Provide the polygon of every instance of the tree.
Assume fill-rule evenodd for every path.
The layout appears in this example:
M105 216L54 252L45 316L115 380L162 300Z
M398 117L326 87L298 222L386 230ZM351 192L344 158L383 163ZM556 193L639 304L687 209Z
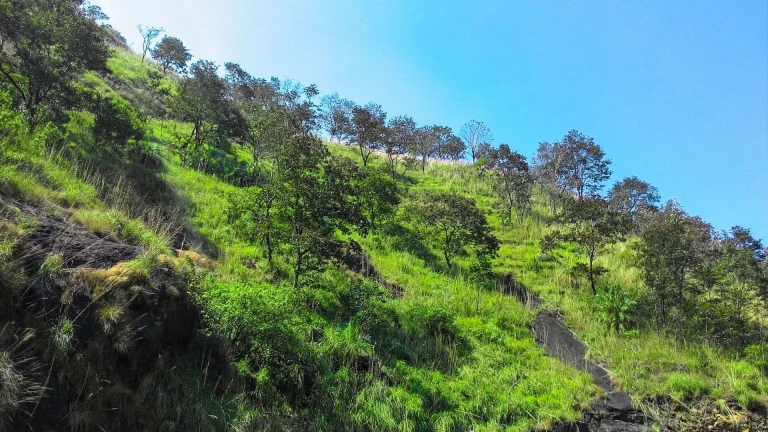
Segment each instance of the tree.
M442 154L444 158L454 162L461 160L463 156L466 152L466 146L464 141L452 134L445 143L442 149Z
M605 158L605 153L599 145L595 144L593 138L586 136L575 130L571 130L566 134L561 143L565 155L562 166L563 184L566 187L580 199L589 195L595 195L602 187L604 182L609 178L612 173L610 169L611 160Z
M357 143L364 166L367 166L370 155L375 151L381 149L386 139L386 114L378 104L370 103L363 107L357 107L353 108L352 126L352 137Z
M287 247L289 259L294 269L293 286L297 287L301 276L307 272L320 269L326 261L341 259L344 243L336 238L336 231L346 233L355 228L365 233L365 219L356 200L350 198L360 193L356 186L362 174L355 163L347 158L331 157L323 144L315 138L301 136L291 140L281 151L288 157L285 161L291 167L283 170L283 190L278 194L277 227L285 227L279 231L278 238Z
M139 32L142 37L142 63L150 50L155 39L157 39L164 30L163 28L145 27L140 24L137 27Z
M637 245L638 258L637 262L642 274L643 280L654 298L658 325L666 323L670 311L675 307L683 312L689 297L697 297L697 290L691 278L694 272L705 259L704 252L712 242L711 227L700 219L690 216L674 201L670 201L655 215L640 235L642 241Z
M40 120L40 107L47 104L67 105L73 92L72 84L77 76L87 69L106 72L106 62L109 54L104 31L92 17L100 18L93 8L81 8L82 1L70 0L2 0L0 6L0 78L8 84L14 93L15 103L23 108L30 130L34 129Z
M477 288L476 309L476 314L479 314L479 307L482 290L491 288L494 280L494 276L493 272L491 259L486 255L481 255L469 265L469 281Z
M433 137L433 144L434 148L433 155L436 158L441 159L446 158L446 146L453 136L452 131L450 127L434 125L431 130Z
M639 180L635 175L624 179L614 184L608 194L608 202L615 208L631 215L634 220L636 211L643 206L654 206L659 203L660 198L657 188L646 182Z
M398 116L389 120L387 127L387 137L384 143L384 151L387 157L389 167L392 178L395 178L396 171L400 158L405 154L414 146L414 142L416 138L416 124L413 119L407 116Z
M751 317L759 316L759 311L764 309L763 303L768 297L768 279L760 266L765 259L765 251L760 240L754 239L749 230L736 225L728 233L724 233L721 243L722 249L715 269L720 278L716 283L717 289L717 301L726 318L723 325L715 329L726 334L721 344L742 347L748 344L750 337L749 330Z
M363 173L359 181L355 186L357 193L358 204L366 221L366 226L372 229L376 228L379 220L383 219L392 215L395 211L400 202L400 196L396 182L384 174L370 169Z
M177 97L174 104L174 109L183 119L192 123L193 128L188 142L194 144L194 149L199 149L205 141L216 135L227 137L236 137L243 133L243 120L227 98L227 84L217 74L218 67L215 63L204 60L199 60L190 67L190 75L181 80Z
M490 130L481 122L473 120L464 125L461 130L461 137L469 148L473 164L479 157L478 152L480 148L484 143L488 143L491 139Z
M165 35L151 52L152 56L161 66L165 74L169 69L182 74L186 69L187 64L192 56L180 39Z
M434 155L436 147L435 142L434 126L424 126L416 129L410 152L413 157L420 160L420 165L423 173L425 171L427 160Z
M465 253L467 247L473 248L478 255L495 256L499 247L498 240L492 233L485 216L472 199L451 193L434 193L423 196L416 204L416 208L412 212L428 234L426 238L442 251L448 271L452 268L453 260L456 256Z
M504 203L507 219L512 220L513 211L517 209L517 219L520 224L531 202L533 177L530 173L528 164L524 156L510 149L508 145L502 144L499 148L490 150L487 157L488 163L496 177L494 184L494 189Z
M562 144L558 143L541 142L537 148L537 152L533 159L533 174L535 181L541 188L544 193L548 196L552 213L556 212L557 206L565 192L565 172L563 168L566 155L566 149Z
M132 105L119 96L97 95L94 100L91 109L95 115L93 130L93 148L110 146L112 150L121 148L131 139L138 141L144 137L144 130L136 112Z
M272 84L278 91L278 103L287 114L287 118L292 128L298 133L307 136L313 135L314 132L318 130L319 124L318 106L315 104L314 99L319 93L316 84L311 84L305 87L300 83L289 80L280 81L273 77Z
M320 119L322 126L327 131L332 141L335 137L340 143L341 138L345 131L351 130L352 124L353 109L355 105L353 102L339 97L337 93L324 96L321 100L321 108Z
M612 210L602 198L596 198L574 199L568 200L556 220L563 224L566 231L560 235L562 239L576 243L587 256L588 262L585 269L593 294L597 295L596 278L600 270L595 268L594 262L598 255L607 245L620 241L629 229L629 219L625 214Z

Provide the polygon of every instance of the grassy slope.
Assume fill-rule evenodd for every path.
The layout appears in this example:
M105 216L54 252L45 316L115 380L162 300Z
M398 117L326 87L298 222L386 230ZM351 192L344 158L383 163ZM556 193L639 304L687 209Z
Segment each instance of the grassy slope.
M494 268L500 273L512 272L526 286L546 300L549 306L563 311L566 321L589 347L591 357L607 365L615 382L634 396L641 406L644 399L668 395L682 402L691 395L706 393L723 405L729 400L736 400L742 407L768 403L768 381L756 367L730 354L703 344L681 342L672 335L662 334L652 329L643 329L636 334L620 335L606 330L587 288L579 289L568 275L568 269L584 258L568 244L555 251L556 262L539 261L539 239L550 230L543 221L551 213L538 194L531 213L521 224L502 226L498 217L491 215L490 221L501 241L501 249ZM418 172L409 173L409 183L414 182L413 189L449 190L475 198L481 207L493 215L489 185L477 177L468 166L432 163L425 174ZM624 288L634 297L640 296L644 289L638 269L632 266L633 252L631 244L636 238L613 246L596 261L611 270L604 280ZM406 278L400 268L405 262L420 261L405 252L396 252L390 248L386 253L375 250L372 255L384 274L409 286L433 283L433 279L424 275L414 280ZM474 309L473 301L471 296L462 300L464 313ZM351 157L354 151L341 150Z
M377 234L359 240L382 275L405 288L405 297L388 302L399 320L405 323L401 339L420 359L408 363L387 358L382 351L383 368L394 380L392 387L379 380L367 380L359 393L344 401L356 425L379 430L411 430L422 424L437 430L460 430L471 426L479 430L525 430L579 417L579 413L598 392L589 382L590 378L547 357L535 343L529 328L533 314L513 299L495 291L483 292L476 311L477 291L460 275L448 277L404 249L402 234ZM521 226L503 227L494 215L490 219L503 245L495 265L498 272L511 272L552 306L562 310L569 325L588 343L592 356L608 364L616 380L639 399L669 394L681 399L696 389L704 389L717 399L735 398L744 405L753 400L764 400L768 384L755 368L713 348L676 342L674 338L643 330L634 338L606 332L586 291L572 288L565 269L579 258L569 247L557 250L558 262L537 262L539 238L548 230L536 215L546 215L545 205L537 205ZM185 125L151 120L148 135L165 166L159 177L173 189L188 226L199 232L211 249L217 251L218 270L212 288L228 282L242 284L248 288L216 291L220 303L251 293L300 306L293 308L292 330L301 336L320 326L328 337L312 349L324 352L376 350L376 341L350 332L350 324L327 318L308 305L307 299L317 300L326 291L294 292L285 285L270 283L262 270L265 266L262 248L239 237L226 218L226 194L235 188L219 180L182 166L169 150L172 146L169 129ZM87 170L52 161L50 156L29 146L16 150L5 149L0 160L0 178L7 178L27 198L49 207L61 206L72 209L73 217L95 231L108 231L151 250L168 250L167 229L140 221L131 210L118 205L120 200L106 199ZM480 206L490 213L492 202L487 185L466 167L431 163L427 173L410 172L398 181L412 190L453 190L476 198ZM441 307L455 317L456 332L470 349L424 341L423 329L407 326L416 311L427 306ZM599 261L612 270L608 278L634 293L642 290L628 245L619 245ZM140 87L141 60L128 53L118 52L108 64L124 89ZM327 284L345 283L349 276L334 270L322 275ZM332 144L333 152L356 158L354 150ZM338 372L333 383L344 383ZM466 269L467 262L459 258L458 264ZM98 77L86 77L98 84Z

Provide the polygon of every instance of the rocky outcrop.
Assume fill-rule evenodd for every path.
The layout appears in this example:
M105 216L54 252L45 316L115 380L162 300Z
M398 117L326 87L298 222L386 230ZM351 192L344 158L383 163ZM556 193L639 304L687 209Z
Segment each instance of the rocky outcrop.
M567 326L558 313L541 308L533 323L532 329L538 344L543 347L548 355L557 359L568 365L591 375L596 385L604 391L605 395L593 403L589 410L585 412L582 420L576 423L559 425L551 430L559 432L649 432L653 430L644 425L646 419L642 412L634 408L630 395L614 387L607 370L603 367L587 359L587 347ZM544 301L533 294L511 274L506 274L500 283L505 294L516 296L523 304L532 309L538 309L544 306Z

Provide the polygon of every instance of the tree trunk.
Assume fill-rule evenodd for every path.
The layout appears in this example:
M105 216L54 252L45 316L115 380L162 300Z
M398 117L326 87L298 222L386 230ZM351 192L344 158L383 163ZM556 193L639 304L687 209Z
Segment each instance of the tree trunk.
M594 254L590 252L589 257L589 275L590 283L593 294L594 295L596 296L597 294L595 283L595 280L593 268Z
M367 162L368 158L365 153L364 146L359 144L359 146L360 152L364 167L367 167Z
M302 258L301 257L301 253L297 253L297 255L296 260L297 258L296 264L294 268L293 287L294 289L298 287L299 275L300 275Z

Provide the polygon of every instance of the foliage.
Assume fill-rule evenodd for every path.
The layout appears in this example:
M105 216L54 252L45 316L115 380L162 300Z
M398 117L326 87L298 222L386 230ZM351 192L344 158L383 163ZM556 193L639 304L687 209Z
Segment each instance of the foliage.
M585 197L597 195L602 188L604 183L612 174L610 168L611 160L606 158L602 147L595 143L593 138L584 135L576 130L570 130L560 142L552 143L543 142L539 144L534 162L536 174L540 184L550 189L550 199L554 210L559 196L566 192L572 193L580 199Z
M695 269L705 261L707 248L711 240L711 227L699 219L688 216L681 207L674 202L668 202L641 234L642 242L638 244L638 263L643 272L643 278L656 304L656 319L659 325L665 324L671 312L676 311L684 316L692 298L696 297L700 291L691 278Z
M609 329L614 329L618 334L625 325L629 318L630 310L635 302L621 289L613 285L609 285L602 288L602 290L595 298L595 302Z
M506 219L511 221L513 217L513 211L517 211L517 222L521 224L530 204L532 195L533 178L530 173L526 158L518 153L511 150L507 144L501 144L498 149L490 149L484 158L491 170L495 175L494 181L495 191L504 204Z
M597 198L587 198L583 199L572 199L567 201L561 213L558 214L558 221L568 229L560 235L564 240L576 243L584 252L587 256L588 261L587 268L587 274L593 294L597 296L596 283L597 275L595 271L594 262L598 254L602 252L607 245L614 243L623 239L629 228L629 221L624 215L611 209L604 200Z
M378 221L386 218L394 214L401 200L400 193L397 183L386 176L374 170L368 170L362 174L362 178L357 185L357 192L359 195L359 205L368 226L372 229L378 228Z
M226 63L224 80L212 64L199 64L205 83L191 92L194 77L161 76L156 66L125 50L112 50L110 78L87 72L78 85L144 115L163 115L163 88L175 99L177 120L143 117L146 133L141 151L88 158L92 165L81 166L51 153L57 149L95 145L97 109L84 104L27 134L9 98L0 102L0 160L0 284L4 294L0 318L36 328L35 353L50 361L53 397L43 397L32 422L58 415L71 429L306 430L532 430L578 419L596 393L589 377L546 356L530 334L534 313L494 285L496 272L511 273L532 292L564 312L565 320L623 387L639 399L670 395L681 400L700 397L737 401L744 408L759 409L765 402L763 319L765 259L761 243L743 229L685 240L699 225L689 216L638 204L633 217L642 236L621 241L618 219L605 212L627 213L614 197L614 208L586 197L599 190L608 163L588 138L575 135L542 152L530 171L524 158L504 146L492 150L485 139L472 153L484 162L476 167L428 162L430 158L456 159L464 147L446 126L418 127L408 116L395 117L366 146L382 148L388 158L363 160L358 147L323 144L315 134L321 124L333 138L354 119L350 103L336 96L314 103L318 88L285 81L254 78L235 63ZM140 246L145 252L135 261L104 269L71 271L55 253L35 268L18 252L35 225L24 218L33 215L61 216L103 237ZM692 245L696 259L685 267L683 303L657 332L645 320L657 313L653 271L673 276L679 250ZM526 210L513 225L491 211L498 200L502 167L490 163L511 162L509 174L534 176L539 188L527 187ZM574 267L595 281L603 268L606 288L593 297L568 288ZM151 332L162 324L164 330L189 323L194 338L184 347L172 348ZM25 290L44 289L42 313L16 306ZM576 192L581 175L585 197L565 206L550 228L551 205ZM364 272L338 266L350 251L363 258ZM450 272L441 272L420 262L442 252ZM195 103L201 109L225 108L201 114L203 138L195 144ZM0 400L0 411L18 420L25 405L8 404ZM144 186L120 199L113 198L134 181ZM130 179L94 175L92 171L129 173ZM683 220L681 229L668 228L663 218ZM587 148L587 157L580 160L566 149ZM648 228L659 228L669 239L652 235ZM595 244L594 265L584 263ZM662 263L653 270L632 264ZM131 212L117 203L134 200ZM593 164L597 174L578 174ZM156 219L170 229L154 229ZM384 118L370 129L379 132Z
M478 313L482 290L491 289L495 277L493 272L492 263L488 255L481 255L471 263L468 269L470 283L476 286L477 290L477 294L476 313Z
M161 28L149 27L145 27L139 24L137 28L142 37L142 43L141 58L143 62L147 53L150 52L154 40L158 38L165 30Z
M427 194L416 202L412 212L420 223L424 231L427 241L435 243L442 252L447 268L451 269L454 258L459 255L465 253L465 248L471 247L481 254L495 255L499 247L497 239L492 233L485 216L473 200L456 194L444 193Z
M3 0L0 4L0 41L3 48L0 52L0 73L4 81L13 89L14 98L23 109L31 130L41 121L41 105L68 106L72 95L72 83L76 76L87 69L104 71L109 52L106 44L103 29L88 15L87 10L80 7L82 1L70 0L61 1L43 0Z
M387 157L388 164L392 178L394 179L400 159L407 154L414 145L414 141L416 136L416 124L413 119L407 116L399 116L390 119L387 125L387 135L383 149Z
M166 35L161 40L151 51L152 56L161 66L164 73L170 70L180 73L185 72L188 61L193 57L180 39Z
M95 115L92 134L93 138L92 148L102 148L107 147L111 150L124 148L127 143L132 140L136 142L140 141L144 136L143 126L133 106L119 96L113 95L96 95L90 109Z
M657 188L646 182L639 180L636 176L632 176L615 183L608 194L608 200L610 204L619 210L626 212L634 217L637 211L644 206L655 206L660 200Z
M380 150L383 146L387 136L386 121L386 114L378 104L370 103L362 107L353 107L352 112L351 128L346 133L347 138L356 143L364 166L368 165L370 155L375 151Z
M178 95L173 104L173 111L185 121L191 122L193 126L191 136L185 141L185 149L199 150L206 141L225 142L229 138L234 138L242 136L245 121L238 111L234 109L227 98L227 89L226 82L217 75L218 66L211 61L199 60L190 66L190 75L180 82Z
M355 104L348 100L340 98L338 94L335 94L323 96L321 100L321 105L322 109L320 117L321 123L330 136L331 140L335 138L340 141L345 132L351 130L352 126L353 111Z

